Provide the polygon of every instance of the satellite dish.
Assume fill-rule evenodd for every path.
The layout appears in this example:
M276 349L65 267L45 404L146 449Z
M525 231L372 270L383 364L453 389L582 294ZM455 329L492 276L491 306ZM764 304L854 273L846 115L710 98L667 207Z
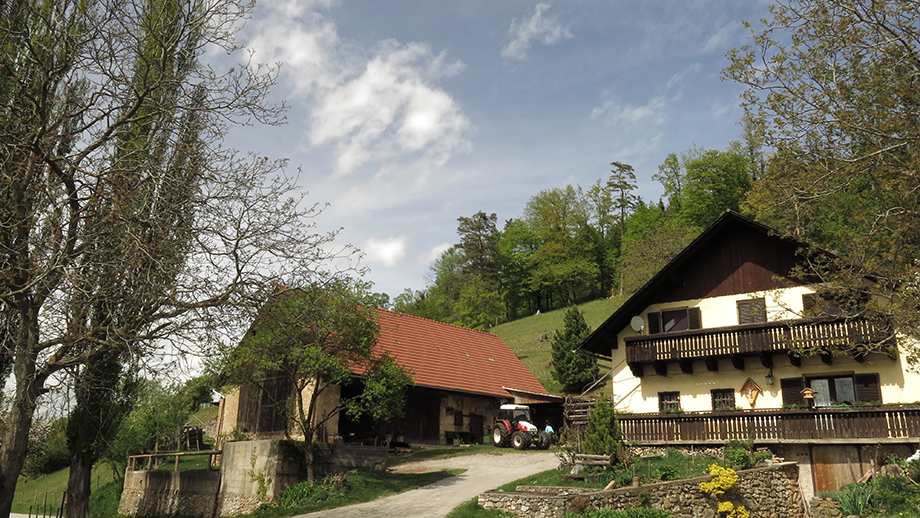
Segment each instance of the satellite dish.
M644 321L642 317L637 315L631 318L630 324L633 330L640 333L644 330Z

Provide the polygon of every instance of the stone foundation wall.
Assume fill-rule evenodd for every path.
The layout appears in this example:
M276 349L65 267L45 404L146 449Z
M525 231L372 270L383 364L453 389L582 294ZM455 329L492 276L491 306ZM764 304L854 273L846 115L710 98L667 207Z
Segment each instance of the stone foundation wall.
M718 500L699 491L699 483L710 480L709 475L679 481L655 483L633 488L625 488L608 491L590 490L578 488L529 488L519 487L517 492L490 492L480 495L478 504L487 509L498 509L519 517L534 518L563 518L567 512L582 512L586 509L623 509L639 506L646 506L667 511L675 518L715 518ZM794 463L784 463L770 467L739 471L739 484L720 498L744 506L757 518L804 518L806 513L798 486L798 466Z
M126 471L124 487L118 513L130 516L195 516L207 518L250 513L263 503L276 501L284 489L302 481L298 462L285 456L281 440L257 440L224 443L220 471ZM383 447L339 444L330 445L322 444L322 461L315 464L317 475L344 472L357 468L382 469L386 467L387 449Z
M214 515L216 501L220 484L220 472L186 471L127 471L123 490L118 510L119 514L134 516L153 516L180 515L210 518Z
M842 515L839 502L827 499L815 498L810 503L811 516L814 518L840 518Z

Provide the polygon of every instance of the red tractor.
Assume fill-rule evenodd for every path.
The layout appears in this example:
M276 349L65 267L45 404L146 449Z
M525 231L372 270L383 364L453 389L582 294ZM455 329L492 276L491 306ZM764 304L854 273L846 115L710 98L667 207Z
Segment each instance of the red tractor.
M538 449L544 450L549 448L552 440L551 435L539 429L531 423L531 412L529 406L521 405L507 404L500 407L499 415L495 418L492 429L492 442L495 447L506 447L510 445L519 450L529 448L532 444Z

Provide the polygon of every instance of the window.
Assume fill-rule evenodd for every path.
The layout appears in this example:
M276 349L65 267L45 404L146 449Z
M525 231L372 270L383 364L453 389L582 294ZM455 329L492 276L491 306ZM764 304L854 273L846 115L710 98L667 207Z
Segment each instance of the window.
M677 411L680 410L679 392L658 392L659 404L659 412Z
M738 324L740 325L759 323L764 323L767 321L766 316L766 307L764 298L757 298L753 299L737 300Z
M458 408L454 413L454 425L458 426L462 426L463 424L463 413Z
M653 312L648 314L648 322L649 334L674 332L701 328L701 317L699 308L680 308L674 309L664 310L660 312Z
M844 312L852 314L861 311L869 301L869 293L858 290L849 290L837 293L808 293L802 295L803 307L803 313L805 317L827 316L836 317L843 315Z
M735 406L735 394L734 390L729 388L730 389L711 389L712 405L713 410L721 409L734 408Z
M858 402L881 402L881 396L879 378L877 373L829 376L816 376L801 378L790 378L781 380L781 388L784 404L804 404L805 400L800 392L806 387L813 389L815 393L814 406L821 407L839 404L852 404Z

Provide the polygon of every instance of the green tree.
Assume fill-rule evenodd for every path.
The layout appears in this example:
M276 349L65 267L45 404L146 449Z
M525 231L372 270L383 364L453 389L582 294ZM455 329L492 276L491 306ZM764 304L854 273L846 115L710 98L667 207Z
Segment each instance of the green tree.
M747 157L731 147L728 151L705 150L685 163L686 170L685 181L682 192L680 213L687 221L700 228L705 229L727 210L739 211L741 202L751 185L751 164Z
M625 234L625 224L627 216L636 206L638 199L633 193L636 188L636 178L634 169L631 165L619 162L612 162L610 165L614 166L612 173L607 183L608 188L612 190L614 194L614 207L619 213L618 221L621 235Z
M497 216L493 213L489 215L479 210L473 217L459 217L457 232L461 242L453 247L460 253L459 265L461 272L468 276L478 276L497 289L500 263L499 259L500 253L498 244L499 238L499 233L496 226Z
M528 257L530 264L530 284L533 289L544 291L553 296L548 305L539 309L548 309L572 304L596 294L600 269L593 248L595 244L583 230L588 225L589 207L581 188L570 186L563 188L546 189L532 197L525 206L524 219L528 227L538 239L538 249Z
M633 294L646 283L697 236L700 230L686 222L676 214L669 214L657 208L639 205L627 221L627 233L623 241L620 265L622 272L622 287L625 294Z
M920 124L920 104L915 80L920 69L920 43L915 35L920 16L920 4L916 1L882 1L834 0L827 2L780 1L760 28L752 31L752 43L729 53L730 65L723 74L748 87L743 98L755 122L765 129L764 143L778 150L748 206L755 214L768 216L789 234L816 237L815 244L836 251L839 261L813 268L808 273L840 288L866 288L865 278L872 277L872 303L864 307L862 316L883 318L912 336L920 326L920 301L917 296L917 261L920 257L920 221L916 209L920 204Z
M481 276L475 275L466 278L460 293L455 309L459 319L458 324L471 329L486 330L504 320L505 314L505 305L500 293L492 284Z
M659 173L653 174L653 179L661 183L664 189L664 196L668 198L668 209L674 212L680 212L682 205L683 188L686 183L686 175L684 167L677 155L674 153L669 153L666 157L663 163L659 165Z
M585 454L596 455L609 455L612 463L626 463L628 451L623 440L622 433L613 404L608 396L601 396L596 400L588 419L584 437L583 450Z
M116 480L121 481L125 472L128 457L156 450L163 451L178 450L181 430L194 410L195 392L186 390L179 384L165 384L158 381L137 379L135 389L136 397L128 414L120 421L116 432L101 451L101 457L111 465Z
M206 352L245 321L279 284L298 285L325 275L326 248L333 235L315 233L304 222L317 213L317 207L303 204L293 179L282 173L283 161L241 157L220 145L230 125L240 122L280 123L281 109L264 102L275 77L271 71L246 62L222 72L198 59L208 49L236 50L235 34L251 8L235 1L159 0L132 2L12 0L0 7L0 185L0 373L12 372L13 394L0 439L0 517L9 514L15 484L24 460L32 418L49 379L111 354L138 360L163 353L165 343Z
M504 228L499 239L499 246L501 262L500 275L502 289L508 312L509 318L517 318L535 313L541 306L541 293L532 285L532 256L539 248L539 239L523 219L511 219L506 221Z
M300 445L306 463L309 481L314 480L314 468L312 443L315 431L329 420L343 412L354 418L367 415L378 421L401 415L407 386L411 383L411 374L397 364L391 356L376 347L379 330L375 309L362 306L350 296L353 291L337 282L326 286L314 286L283 291L275 295L263 308L252 327L237 347L228 352L220 362L211 367L220 372L220 378L230 385L247 385L263 392L269 397L275 397L276 391L267 391L262 384L267 380L281 381L293 390L270 403L275 411L294 427L305 439ZM319 397L332 387L351 384L356 373L361 375L362 390L352 397L341 397L333 408L324 408L322 415L317 412ZM290 427L284 428L290 439Z
M585 321L582 312L575 306L566 311L564 318L564 326L561 331L557 329L554 333L551 352L552 356L552 377L562 385L565 392L580 393L599 378L599 368L593 358L576 353L575 350L584 339L590 334L590 330Z

